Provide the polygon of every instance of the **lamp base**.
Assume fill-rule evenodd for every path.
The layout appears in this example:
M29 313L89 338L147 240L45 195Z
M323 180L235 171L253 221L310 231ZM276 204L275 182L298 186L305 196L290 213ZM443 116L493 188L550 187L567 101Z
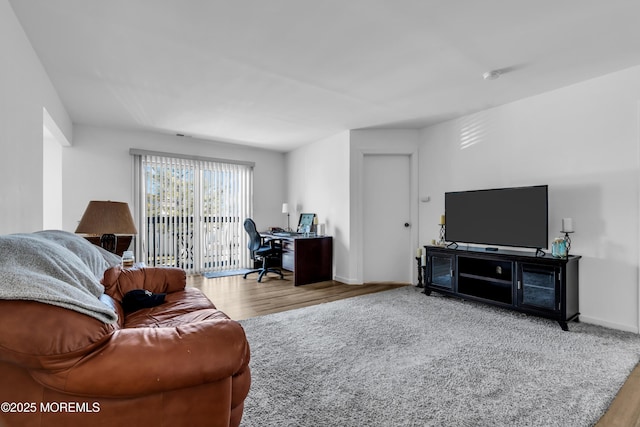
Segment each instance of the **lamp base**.
M100 239L100 246L104 249L115 254L117 245L116 246L117 239L115 235L116 234L103 234Z
M125 250L131 250L132 243L133 239L133 236L123 235L119 235L121 236L117 236L115 254L121 257ZM102 247L100 242L101 238L100 236L82 236L94 245Z

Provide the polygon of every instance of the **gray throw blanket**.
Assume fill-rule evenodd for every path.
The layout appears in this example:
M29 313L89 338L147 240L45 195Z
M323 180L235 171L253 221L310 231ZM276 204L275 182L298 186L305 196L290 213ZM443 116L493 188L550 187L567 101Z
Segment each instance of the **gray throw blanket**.
M90 268L98 280L102 279L105 270L121 263L121 257L109 252L98 246L91 243L86 239L76 234L61 230L44 230L25 235L49 240L66 248L79 257L86 266Z
M66 308L91 316L105 323L113 323L118 319L114 310L99 300L105 289L89 267L76 255L64 246L35 235L20 234L0 236L0 299L9 300L30 300Z

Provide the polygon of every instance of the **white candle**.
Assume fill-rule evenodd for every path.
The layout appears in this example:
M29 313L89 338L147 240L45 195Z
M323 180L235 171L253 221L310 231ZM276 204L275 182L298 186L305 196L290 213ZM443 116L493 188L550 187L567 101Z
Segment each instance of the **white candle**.
M422 255L422 248L417 248L416 253L416 257L420 258Z
M562 221L562 232L574 232L573 223L573 219L571 218L563 218Z
M445 223L445 215L441 215L440 217L440 221L439 223L440 225L444 225Z
M421 258L421 264L422 266L426 266L426 255L422 255Z

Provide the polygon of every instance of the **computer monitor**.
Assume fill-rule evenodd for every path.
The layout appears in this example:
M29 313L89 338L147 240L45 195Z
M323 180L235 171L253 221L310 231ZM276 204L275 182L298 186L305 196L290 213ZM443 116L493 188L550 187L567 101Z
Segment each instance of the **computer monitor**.
M299 219L299 221L297 231L299 232L303 232L306 226L309 226L310 231L313 224L313 221L315 217L315 213L301 213Z

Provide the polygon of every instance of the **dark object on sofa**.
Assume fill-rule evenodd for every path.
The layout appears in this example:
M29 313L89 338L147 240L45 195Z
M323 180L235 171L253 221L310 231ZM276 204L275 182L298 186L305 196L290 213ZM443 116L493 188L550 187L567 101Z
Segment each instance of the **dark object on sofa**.
M277 268L269 267L270 263L278 262L282 256L282 239L272 238L266 241L263 238L258 232L255 223L251 218L247 218L244 222L244 227L249 236L249 240L248 247L251 252L253 259L262 263L261 267L248 272L243 275L246 280L247 275L257 272L259 274L257 282L261 282L263 276L269 272L275 273L279 275L282 280L283 274L281 270Z
M134 289L125 294L122 300L122 305L125 315L144 308L151 308L161 304L165 301L166 293L155 294L150 291L143 289Z
M76 307L68 301L43 302L16 298L10 291L22 282L35 284L41 273L29 276L29 271L61 270L60 276L50 279L54 285L76 280L91 281L92 271L83 267L87 253L74 254L56 242L43 242L41 237L0 236L0 251L4 254L20 240L39 246L39 251L24 250L25 254L10 263L0 263L0 402L15 402L14 406L0 414L0 426L108 426L157 425L188 426L239 426L250 385L249 346L242 327L219 310L197 289L186 287L186 276L183 270L171 268L148 268L126 269L116 266L104 271L102 294L93 298L104 307L95 312L91 303ZM122 305L124 295L140 288L155 294L166 294L164 303L125 314ZM29 259L23 266L27 282L14 273L16 260ZM46 255L37 261L37 252ZM89 247L100 249L83 239ZM81 286L72 292L83 292Z

